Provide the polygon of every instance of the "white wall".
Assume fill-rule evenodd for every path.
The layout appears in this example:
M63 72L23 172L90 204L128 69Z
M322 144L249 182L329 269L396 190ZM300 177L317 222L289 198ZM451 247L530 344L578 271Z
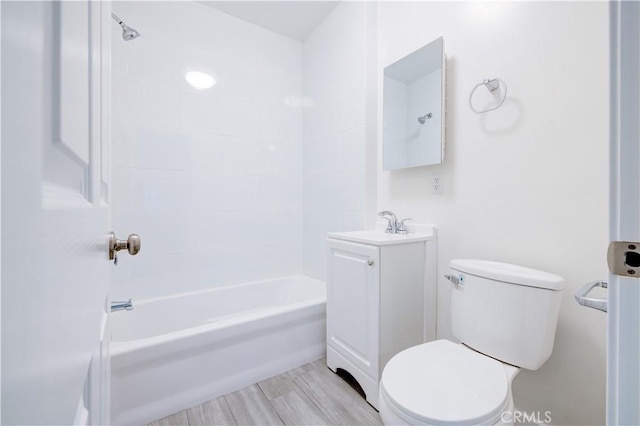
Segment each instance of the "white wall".
M442 277L451 258L483 258L520 264L560 274L567 280L553 354L547 364L536 372L522 371L513 384L517 407L524 410L551 410L554 424L605 424L605 314L577 306L572 296L578 287L591 280L606 278L607 214L608 84L608 16L606 3L543 2L407 3L379 3L378 17L380 67L387 65L442 35L448 59L447 116L447 155L443 165L379 173L378 207L439 226L438 337L450 338L449 304L450 284ZM500 110L481 116L470 112L467 96L474 85L488 77L500 77L508 83L509 96ZM430 180L433 174L440 174L445 194L431 195Z
M362 2L343 2L338 5L303 43L303 65L305 104L304 119L304 273L324 281L326 273L326 232L363 229L372 219L375 206L376 110L376 86L375 63L376 53L375 6Z
M408 153L407 135L408 115L408 85L389 76L383 76L384 82L383 106L384 118L382 125L383 139L386 143L382 144L382 153L384 161L384 167L391 169L396 169L401 167L405 167L409 158Z
M140 233L143 248L135 259L121 254L113 297L138 299L302 272L302 44L195 2L116 2L113 12L143 35L139 39L124 42L115 24L113 32L113 228L121 239L131 232ZM187 85L183 75L190 70L205 71L215 76L218 84L209 91L198 91Z

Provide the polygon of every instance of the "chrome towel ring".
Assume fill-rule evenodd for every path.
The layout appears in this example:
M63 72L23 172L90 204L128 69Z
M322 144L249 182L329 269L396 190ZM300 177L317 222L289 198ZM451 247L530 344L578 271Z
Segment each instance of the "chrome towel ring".
M497 109L502 105L506 98L508 89L506 83L502 79L498 78L492 79L485 79L483 82L479 83L473 88L469 97L469 104L470 108L474 113L478 114L482 114L488 112L493 111ZM504 89L503 95L496 106L488 108L484 110L478 110L474 107L472 102L473 96L475 92L479 87L484 86L492 93L496 91L500 86L501 84Z

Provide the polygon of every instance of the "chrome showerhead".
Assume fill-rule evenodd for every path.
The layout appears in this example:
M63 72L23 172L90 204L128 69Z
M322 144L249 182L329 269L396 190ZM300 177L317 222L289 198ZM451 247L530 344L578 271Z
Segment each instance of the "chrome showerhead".
M114 14L112 12L112 17L121 27L123 31L122 34L122 38L126 41L132 40L140 36L141 34L136 30L128 26Z
M121 26L123 30L122 36L124 40L128 41L136 38L140 36L140 33L136 30L122 23Z
M428 113L423 116L419 116L417 119L420 124L425 124L426 120L427 119L431 119L432 117L432 113Z

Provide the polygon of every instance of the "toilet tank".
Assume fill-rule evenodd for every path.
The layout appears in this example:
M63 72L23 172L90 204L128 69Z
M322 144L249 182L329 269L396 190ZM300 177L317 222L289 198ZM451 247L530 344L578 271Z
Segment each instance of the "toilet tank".
M563 278L557 275L515 265L481 260L460 259L450 261L452 287L451 307L452 333L461 342L479 352L507 363L531 370L536 370L544 364L552 353L564 282Z

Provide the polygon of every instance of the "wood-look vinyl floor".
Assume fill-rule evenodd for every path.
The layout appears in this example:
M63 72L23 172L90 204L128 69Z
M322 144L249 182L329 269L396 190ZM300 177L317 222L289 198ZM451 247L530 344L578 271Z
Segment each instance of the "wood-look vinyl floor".
M365 400L342 379L327 368L324 358L242 389L153 422L148 426L264 425L383 425L379 415Z

